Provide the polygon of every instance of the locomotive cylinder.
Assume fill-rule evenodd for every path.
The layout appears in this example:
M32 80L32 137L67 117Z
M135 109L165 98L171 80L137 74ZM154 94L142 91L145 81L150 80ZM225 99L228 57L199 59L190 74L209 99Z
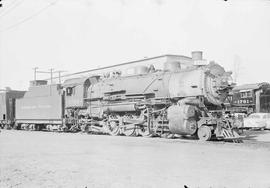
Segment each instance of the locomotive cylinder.
M195 134L196 130L197 130L197 126L195 118L195 110L193 106L189 105L185 105L179 106L180 105L175 105L168 108L169 129L173 134L187 135L191 135Z

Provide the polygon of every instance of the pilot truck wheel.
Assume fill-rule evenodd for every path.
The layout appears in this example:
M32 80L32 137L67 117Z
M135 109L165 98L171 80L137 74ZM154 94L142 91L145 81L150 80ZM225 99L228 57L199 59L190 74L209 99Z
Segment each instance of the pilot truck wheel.
M198 135L199 140L204 141L208 141L210 140L212 135L210 127L206 126L204 126L204 125L200 127L197 132L197 137Z

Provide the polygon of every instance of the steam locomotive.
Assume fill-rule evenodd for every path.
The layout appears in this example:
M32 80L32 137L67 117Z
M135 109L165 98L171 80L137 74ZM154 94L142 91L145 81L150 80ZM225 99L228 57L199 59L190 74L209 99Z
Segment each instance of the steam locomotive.
M233 129L233 123L232 119L223 116L222 111L223 103L232 87L231 76L231 72L226 72L223 67L214 62L207 63L202 57L202 51L192 52L192 57L170 55L160 56L156 58L145 59L141 61L144 65L135 66L131 63L126 66L124 71L112 71L108 73L104 73L92 74L84 77L67 79L63 84L55 84L47 85L46 81L37 80L32 82L32 85L22 98L16 99L16 110L15 127L18 129L40 130L45 129L49 130L74 131L81 130L86 132L99 133L106 133L112 135L141 136L163 136L170 137L176 135L188 135L197 137L201 140L206 141L212 139L236 139L240 137ZM158 69L151 63L158 62L163 64L163 69Z

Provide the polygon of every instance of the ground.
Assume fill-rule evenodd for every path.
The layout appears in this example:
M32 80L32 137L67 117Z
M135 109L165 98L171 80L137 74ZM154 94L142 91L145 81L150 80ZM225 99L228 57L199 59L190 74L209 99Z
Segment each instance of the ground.
M270 187L270 131L259 131L247 132L249 136L243 144L219 142L201 142L193 140L181 139L150 138L117 136L117 137L102 135L91 135L79 133L60 133L27 131L1 130L0 137L0 187L67 187L90 188L94 187L101 188L114 187L112 188L129 187L179 187L212 187Z

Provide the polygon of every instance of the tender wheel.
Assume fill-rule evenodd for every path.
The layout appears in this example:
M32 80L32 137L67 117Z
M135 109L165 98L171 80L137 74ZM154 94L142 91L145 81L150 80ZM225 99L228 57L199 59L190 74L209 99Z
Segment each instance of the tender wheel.
M29 129L29 125L27 124L22 124L21 128L22 126L22 130L24 130L28 131Z
M113 136L116 136L120 134L120 129L118 123L114 121L110 121L112 122L109 122L109 134Z
M212 135L210 127L206 126L202 126L198 129L197 133L199 140L204 141L208 141L210 140Z
M35 128L35 124L30 124L29 126L29 130L33 131L37 130Z
M52 131L52 125L46 125L47 132L48 131Z

